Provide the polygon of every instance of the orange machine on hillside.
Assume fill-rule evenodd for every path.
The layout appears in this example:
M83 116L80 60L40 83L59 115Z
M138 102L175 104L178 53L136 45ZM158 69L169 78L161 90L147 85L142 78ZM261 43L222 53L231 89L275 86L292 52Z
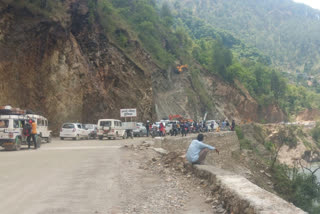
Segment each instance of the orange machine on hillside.
M183 120L183 116L179 115L169 115L169 120L179 120L177 121Z
M188 68L188 65L179 65L181 66L177 66L177 68L179 72L180 73Z

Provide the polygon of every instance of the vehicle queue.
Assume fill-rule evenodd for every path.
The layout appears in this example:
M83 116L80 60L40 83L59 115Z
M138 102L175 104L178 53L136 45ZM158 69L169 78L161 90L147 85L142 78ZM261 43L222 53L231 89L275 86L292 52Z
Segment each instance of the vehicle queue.
M113 119L101 119L95 124L85 124L73 122L64 123L61 127L59 134L60 140L71 139L75 140L86 139L96 139L103 140L104 138L111 139L125 139L131 137L153 136L152 137L169 135L176 136L180 134L184 136L190 133L194 133L220 131L220 121L210 120L198 122L190 120L162 120L152 123L148 121L146 123L138 122L122 122L121 120ZM30 136L28 139L28 132L25 131L27 125L32 125L32 128L36 127L35 135L33 139L35 147L40 147L41 143L51 143L51 132L48 128L48 121L45 117L17 108L13 108L10 106L0 106L0 145L7 150L20 150L21 145L27 145L30 149ZM234 129L234 122L231 126L227 121L222 121L222 129Z

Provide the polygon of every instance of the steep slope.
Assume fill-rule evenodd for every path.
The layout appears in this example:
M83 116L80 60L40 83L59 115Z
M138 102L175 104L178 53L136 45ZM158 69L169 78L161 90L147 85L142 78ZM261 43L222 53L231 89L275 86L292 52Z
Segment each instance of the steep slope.
M64 27L61 22L46 18L40 15L35 15L25 8L18 8L13 5L2 5L0 12L0 86L1 90L0 103L32 109L47 116L51 122L52 126L56 131L63 122L71 121L94 122L100 117L119 118L119 108L126 108L137 107L139 120L153 119L151 77L150 73L146 72L130 59L105 36L99 25L88 26L88 9L85 1L75 1L75 3L66 3L72 13L64 23L68 25Z
M251 97L249 93L238 80L234 84L230 84L219 77L199 67L194 67L188 72L177 74L173 68L164 73L153 73L153 88L156 106L155 106L158 117L163 118L171 114L178 114L201 121L205 113L207 113L207 119L216 119L223 120L227 118L230 120L235 119L238 123L246 121L255 121L278 122L287 120L287 116L276 104L272 104L264 106L259 105L255 99Z

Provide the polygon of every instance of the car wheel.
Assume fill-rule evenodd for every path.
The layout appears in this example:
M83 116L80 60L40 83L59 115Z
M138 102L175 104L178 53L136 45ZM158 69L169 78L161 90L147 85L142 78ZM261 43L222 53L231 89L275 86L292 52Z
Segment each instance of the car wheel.
M103 140L103 136L98 136L99 141L100 140Z
M64 138L62 137L60 137L60 140L64 140Z

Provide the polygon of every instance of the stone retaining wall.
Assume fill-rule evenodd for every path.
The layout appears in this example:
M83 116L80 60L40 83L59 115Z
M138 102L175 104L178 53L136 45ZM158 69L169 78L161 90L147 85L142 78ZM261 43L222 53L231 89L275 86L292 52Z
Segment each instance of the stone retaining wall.
M305 212L277 196L259 187L243 177L221 169L213 166L205 165L196 165L192 167L195 174L200 178L208 180L211 189L213 193L218 199L221 202L223 202L225 208L229 213L238 214L305 214Z

